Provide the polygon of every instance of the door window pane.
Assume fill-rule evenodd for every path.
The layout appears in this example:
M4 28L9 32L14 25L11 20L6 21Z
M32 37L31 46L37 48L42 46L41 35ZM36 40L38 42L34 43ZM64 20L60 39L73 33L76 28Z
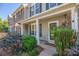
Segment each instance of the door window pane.
M34 24L32 25L31 26L31 35L34 35L35 37L36 33L36 25Z
M51 23L50 26L50 40L53 40L53 35L54 35L52 31L53 31L53 28L54 30L57 26L57 23Z

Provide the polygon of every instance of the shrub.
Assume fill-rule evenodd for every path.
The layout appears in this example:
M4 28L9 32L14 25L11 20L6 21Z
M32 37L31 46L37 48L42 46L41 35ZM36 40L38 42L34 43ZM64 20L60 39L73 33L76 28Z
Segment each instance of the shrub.
M55 41L56 49L59 55L64 55L64 51L66 48L70 48L71 44L70 43L71 37L72 39L73 31L71 29L63 27L62 28L60 27L55 29L52 31L54 33L54 37Z
M37 42L35 37L34 36L30 36L24 35L22 38L22 46L25 52L26 50L27 52L30 51L35 47L36 47Z
M37 50L33 49L33 50L28 52L29 55L32 56L37 56L39 54Z

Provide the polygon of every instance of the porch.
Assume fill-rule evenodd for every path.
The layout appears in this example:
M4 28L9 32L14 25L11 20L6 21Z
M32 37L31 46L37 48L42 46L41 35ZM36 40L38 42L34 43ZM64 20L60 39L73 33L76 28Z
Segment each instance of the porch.
M65 7L63 11L63 8L60 12L60 10L56 10L56 12L51 11L51 14L49 11L49 14L45 15L45 14L41 16L42 15L35 17L34 17L25 21L21 22L20 26L21 28L21 33L22 35L27 34L28 35L32 35L36 37L38 45L39 43L40 45L42 41L50 43L55 44L54 41L54 40L51 35L52 34L51 31L52 28L55 27L59 26L64 25L72 29L77 32L78 32L78 27L79 29L78 25L79 27L78 22L78 9L74 7L73 8L65 9Z
M28 22L23 24L23 31L20 33L23 34L21 33L34 36L39 40L36 41L40 42L37 44L41 44L41 42L47 43L51 43L54 44L54 40L51 35L52 35L51 31L53 27L61 26L61 25L65 23L67 26L67 27L71 28L71 12L69 11L62 13L52 16L40 19L32 20L34 21Z

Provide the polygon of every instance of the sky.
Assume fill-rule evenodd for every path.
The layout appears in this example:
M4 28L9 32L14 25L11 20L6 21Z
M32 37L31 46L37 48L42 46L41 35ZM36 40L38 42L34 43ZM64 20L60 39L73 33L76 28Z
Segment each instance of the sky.
M14 12L20 5L20 3L0 3L0 18L2 18L2 20L6 20L8 15Z

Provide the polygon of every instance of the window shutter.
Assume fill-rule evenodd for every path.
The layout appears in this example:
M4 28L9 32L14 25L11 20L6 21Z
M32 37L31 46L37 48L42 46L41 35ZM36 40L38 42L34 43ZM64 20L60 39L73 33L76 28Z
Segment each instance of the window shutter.
M40 3L40 12L42 12L42 3Z

